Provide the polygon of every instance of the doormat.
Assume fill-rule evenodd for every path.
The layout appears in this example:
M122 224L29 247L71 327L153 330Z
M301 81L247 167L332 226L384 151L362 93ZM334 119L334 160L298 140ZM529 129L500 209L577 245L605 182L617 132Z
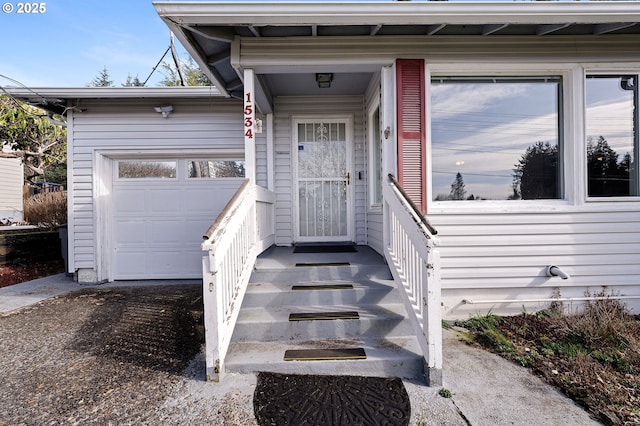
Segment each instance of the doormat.
M260 426L273 425L327 425L332 426L345 425L370 425L405 426L409 424L411 412L409 397L401 380L397 378L385 378L349 376L297 375L259 372L253 400L255 417Z
M354 288L352 284L318 284L316 285L293 285L291 289L294 291L311 290L337 290L352 289Z
M333 266L350 266L350 262L304 262L300 263L296 263L295 266L298 267L312 267Z
M352 245L299 245L294 248L294 253L342 253L357 252L356 248Z

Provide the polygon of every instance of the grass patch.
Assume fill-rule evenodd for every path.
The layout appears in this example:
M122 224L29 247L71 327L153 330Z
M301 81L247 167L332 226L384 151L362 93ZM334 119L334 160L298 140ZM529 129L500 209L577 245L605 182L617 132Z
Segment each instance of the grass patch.
M476 341L485 347L495 352L514 354L514 348L510 340L506 338L499 328L500 317L494 315L490 313L484 316L477 316L467 321L460 323L459 321L456 325L462 326L473 332Z
M581 310L566 315L556 306L547 311L510 317L502 317L491 314L477 317L456 324L468 329L476 342L488 349L530 369L561 390L605 424L612 425L640 424L640 317L630 314L619 300L608 298L606 290L593 296L603 298L586 302Z
M453 396L451 391L445 388L441 388L438 393L441 397L446 398L452 398L452 396Z

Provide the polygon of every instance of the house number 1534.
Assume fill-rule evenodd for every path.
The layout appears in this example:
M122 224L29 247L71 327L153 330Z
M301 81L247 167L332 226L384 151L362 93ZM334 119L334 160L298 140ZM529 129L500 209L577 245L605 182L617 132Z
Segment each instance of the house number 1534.
M250 139L253 139L253 129L254 117L253 119L254 110L253 103L251 99L251 92L245 94L244 119L244 125L245 131L244 136Z

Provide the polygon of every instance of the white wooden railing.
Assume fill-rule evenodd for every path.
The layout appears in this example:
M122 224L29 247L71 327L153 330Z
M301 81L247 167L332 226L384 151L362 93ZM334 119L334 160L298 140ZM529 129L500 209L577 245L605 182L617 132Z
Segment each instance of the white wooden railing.
M384 214L384 253L393 276L398 286L425 358L425 376L430 386L442 386L442 342L440 268L440 254L435 248L437 242L435 230L413 204L392 175L389 175L389 180L383 186Z
M245 180L239 189L204 235L205 240L202 244L202 250L209 252L203 259L203 291L207 380L220 381L224 373L224 361L246 289L258 255L267 248L274 244L275 237L274 206L275 198L274 194Z

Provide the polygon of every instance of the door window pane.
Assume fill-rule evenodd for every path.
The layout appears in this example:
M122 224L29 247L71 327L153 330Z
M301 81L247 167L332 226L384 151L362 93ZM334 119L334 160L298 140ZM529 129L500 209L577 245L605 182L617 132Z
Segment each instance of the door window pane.
M302 123L298 125L299 134L298 141L298 176L301 178L342 178L346 175L346 135L344 123Z
M638 153L638 136L635 130L637 123L637 104L638 100L637 75L599 76L587 76L586 87L586 120L588 195L592 197L605 197L638 195L638 183L636 166Z
M560 134L559 128L561 105L561 79L557 77L507 78L450 78L434 77L431 82L432 164L432 200L478 200L556 199L561 197Z

